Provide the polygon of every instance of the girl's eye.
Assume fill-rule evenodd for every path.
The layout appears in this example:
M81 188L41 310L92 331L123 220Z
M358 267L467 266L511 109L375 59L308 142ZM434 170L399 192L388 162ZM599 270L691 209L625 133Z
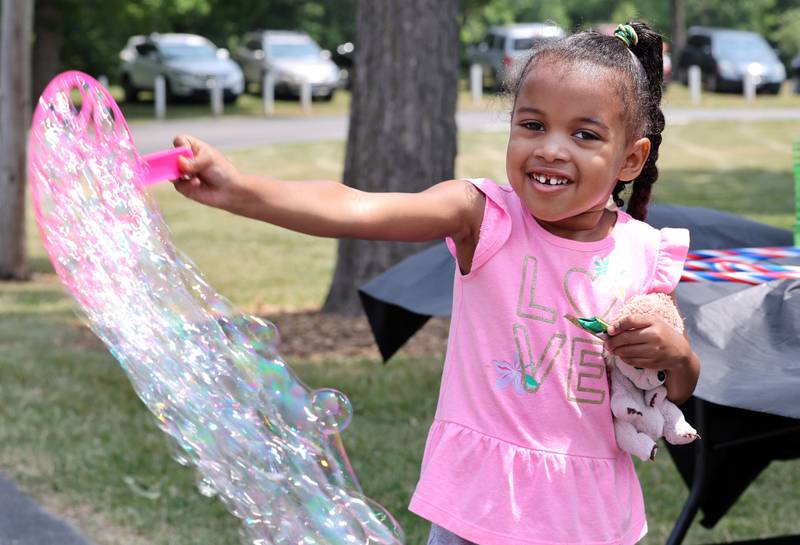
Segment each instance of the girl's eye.
M543 124L537 121L525 121L519 124L524 128L529 130L538 131L543 130Z
M575 136L580 139L587 140L596 140L600 138L595 134L589 131L583 130L582 130L575 133Z

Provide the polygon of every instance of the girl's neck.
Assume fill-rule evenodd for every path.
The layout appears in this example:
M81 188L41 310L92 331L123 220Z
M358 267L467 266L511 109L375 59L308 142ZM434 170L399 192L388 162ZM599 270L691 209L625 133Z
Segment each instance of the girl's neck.
M555 222L548 222L534 218L540 226L555 236L580 242L593 242L602 240L609 236L617 220L617 215L616 211L609 210L604 207L600 209L590 210L575 216Z

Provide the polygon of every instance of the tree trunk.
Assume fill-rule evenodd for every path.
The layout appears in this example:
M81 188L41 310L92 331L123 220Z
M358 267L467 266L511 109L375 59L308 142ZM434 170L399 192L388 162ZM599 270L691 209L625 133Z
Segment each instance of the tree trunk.
M684 3L683 0L672 0L671 5L672 16L671 35L671 56L674 68L677 68L680 59L680 55L685 45L686 39L686 29Z
M0 16L0 279L25 279L29 276L25 247L25 201L26 167L25 155L27 130L30 119L30 92L31 42L33 11L33 1L3 0Z
M344 184L367 191L412 192L421 191L439 181L453 178L456 149L455 111L458 82L458 0L358 0L356 10L356 45L353 90L344 174ZM425 245L391 242L343 240L339 242L335 272L323 311L351 315L361 313L357 292L359 286Z

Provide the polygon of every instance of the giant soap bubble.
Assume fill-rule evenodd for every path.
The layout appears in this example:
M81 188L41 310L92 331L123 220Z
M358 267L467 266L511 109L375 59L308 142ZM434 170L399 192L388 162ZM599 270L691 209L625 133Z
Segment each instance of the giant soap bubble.
M312 391L301 383L277 352L277 331L271 323L236 313L229 303L212 289L189 259L174 247L158 208L142 189L146 173L120 110L106 89L86 74L68 71L51 82L38 102L29 141L29 177L36 219L48 254L61 280L78 303L87 323L117 359L140 397L156 418L161 429L174 439L176 460L199 470L199 489L206 495L217 495L242 523L242 542L254 545L283 544L301 545L403 544L402 530L384 508L363 495L338 434L350 422L351 406L343 393L327 389Z

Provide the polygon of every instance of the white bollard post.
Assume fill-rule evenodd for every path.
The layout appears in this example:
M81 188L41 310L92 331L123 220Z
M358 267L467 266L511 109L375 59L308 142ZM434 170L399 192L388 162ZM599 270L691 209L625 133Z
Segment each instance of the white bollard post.
M216 78L211 78L208 83L210 94L210 99L212 114L215 116L220 116L223 112L222 86L218 82Z
M263 111L265 116L270 116L274 114L275 90L275 80L271 71L267 71L263 76L262 85L262 89Z
M754 76L748 72L749 73L745 73L743 81L743 91L745 99L750 102L755 101L756 97L756 84Z
M154 86L154 92L155 114L156 118L160 120L165 119L166 109L166 82L163 75L159 75L155 77Z
M701 80L702 74L699 66L693 65L688 68L688 81L690 93L690 99L692 104L699 104L701 100Z
M470 67L470 87L472 100L474 104L478 104L482 101L483 81L482 66L478 64L472 64Z
M98 83L102 86L107 89L109 85L109 81L107 76L103 75L99 75L97 78Z
M312 100L311 91L311 84L309 80L304 80L301 85L301 89L300 98L301 106L303 113L307 114L311 114L311 104Z

